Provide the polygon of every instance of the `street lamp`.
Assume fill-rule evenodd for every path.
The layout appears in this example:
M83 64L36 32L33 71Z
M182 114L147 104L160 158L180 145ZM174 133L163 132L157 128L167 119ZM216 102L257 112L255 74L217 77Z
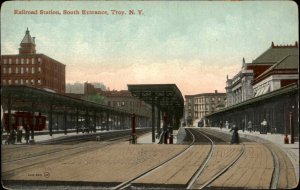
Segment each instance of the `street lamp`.
M292 105L292 111L290 113L290 126L291 140L291 144L294 144L294 121L293 123L294 118L293 120L294 116L293 112L294 110L294 105Z
M287 127L285 122L284 127L285 125L285 131L284 144L289 144L289 139L287 135Z

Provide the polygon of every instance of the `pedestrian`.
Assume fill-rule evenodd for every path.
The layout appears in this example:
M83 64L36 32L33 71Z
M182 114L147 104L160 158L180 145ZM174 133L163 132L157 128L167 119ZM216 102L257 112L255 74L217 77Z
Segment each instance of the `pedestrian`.
M265 118L261 123L261 132L260 133L266 134L267 132L267 122Z
M29 134L30 136L29 131L29 127L28 125L25 129L25 136L26 144L28 144L29 140Z
M231 128L230 132L233 131L231 142L231 144L239 144L239 140L238 127L235 126L237 125L233 125L232 130Z
M248 129L251 134L252 131L252 122L250 120L248 123Z
M22 141L22 130L19 128L21 127L17 128L17 143L21 143Z
M227 121L226 120L225 125L226 129L229 129L229 122Z
M11 133L11 143L14 144L15 144L16 140L16 131L13 129Z

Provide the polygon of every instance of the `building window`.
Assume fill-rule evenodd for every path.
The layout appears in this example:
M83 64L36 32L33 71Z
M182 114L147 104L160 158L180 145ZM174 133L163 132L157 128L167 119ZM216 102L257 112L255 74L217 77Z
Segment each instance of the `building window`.
M26 71L26 73L29 73L29 68L27 66Z
M34 85L34 79L31 79L31 84Z
M3 59L3 63L6 64L7 64L7 59Z
M30 62L29 58L26 59L26 64L29 64Z
M10 67L8 68L8 72L10 75L12 71Z
M19 71L17 66L15 69L16 74L18 74Z
M24 72L24 68L22 66L21 68L21 74L25 73Z
M35 68L33 66L32 68L32 74L36 73L35 72Z
M13 59L9 58L9 64L12 64L12 60Z
M23 84L23 79L20 79L20 84Z
M41 79L38 79L38 83L40 86L41 82Z
M2 83L5 84L6 84L6 80L2 80Z
M35 64L35 60L36 59L32 58L32 64Z
M38 67L38 73L41 73L41 67Z
M26 84L29 84L29 80L27 78L26 80Z
M7 68L3 67L3 74L6 74L6 69Z
M11 80L9 78L8 82L9 86L11 84Z
M38 58L38 63L42 64L40 63L42 63L42 59L40 58Z
M21 64L24 64L24 58L21 58Z
M16 58L16 64L19 64L19 60L20 59Z
M16 78L15 80L15 84L18 84L18 80Z

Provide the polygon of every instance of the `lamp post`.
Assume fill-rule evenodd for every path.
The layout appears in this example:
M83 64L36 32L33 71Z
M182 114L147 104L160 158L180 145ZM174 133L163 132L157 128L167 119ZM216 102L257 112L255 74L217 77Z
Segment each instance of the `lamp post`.
M131 141L132 139L132 144L136 144L136 117L134 113L133 113L131 117L131 121L132 133L132 138Z
M291 144L294 144L294 121L293 123L294 118L293 114L294 108L294 104L292 107L292 111L290 113L290 126L291 140Z
M287 135L287 130L286 121L285 123L285 131L284 144L289 144L289 139Z

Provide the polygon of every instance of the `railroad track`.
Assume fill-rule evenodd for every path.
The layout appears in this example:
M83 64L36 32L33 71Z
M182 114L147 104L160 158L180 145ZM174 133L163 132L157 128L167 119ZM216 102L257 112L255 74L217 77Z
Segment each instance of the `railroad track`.
M211 138L214 137L214 136L206 134L200 131L195 129L194 131L199 133L201 134L208 139L211 143L211 150L207 158L204 163L197 171L193 176L189 182L188 181L187 189L201 189L209 187L212 182L214 181L223 174L231 167L237 162L244 153L245 146L242 142L242 148L240 152L232 161L227 164L218 172L214 175L207 181L199 187L195 187L194 184L195 182L203 173L206 167L212 158L212 156L214 153L215 147L215 143L213 142L217 139L219 140L222 138L214 138L214 140Z
M7 165L5 164L14 165L14 163L18 163L22 162L26 164L22 166L20 166L20 167L7 170L2 170L2 176L4 176L8 177L13 174L27 169L33 166L46 163L50 161L54 161L58 159L64 158L66 156L72 156L88 152L114 144L119 142L123 140L127 140L131 137L126 133L126 135L124 136L119 136L120 134L115 133L108 135L106 135L104 139L101 139L102 143L93 146L89 146L85 145L54 150L50 152L45 152L22 157L10 160L8 160L2 161L2 164ZM35 159L40 157L41 158L45 157L47 158L41 161L36 161ZM142 134L148 131L141 131L137 134ZM65 155L67 150L70 154ZM65 141L62 138L63 142L67 142L69 141ZM58 155L63 152L64 154L62 155ZM121 134L125 135L125 134L121 132ZM86 140L86 138L83 139ZM74 140L73 138L72 141Z
M85 137L87 136L75 136L76 138L59 139L54 141L36 143L41 145L58 144L70 144L89 141L91 140L95 141L96 140L96 136L99 136L101 142L106 141L115 141L124 139L125 140L130 138L130 135L128 135L128 131L116 131L118 132L108 133L98 134L91 136ZM42 153L39 152L12 159L10 158L2 158L2 163L8 163L25 160L31 159L44 156L47 155L47 156L64 151L84 148L87 146L85 145L82 146L70 147L60 149L56 149L48 151L46 151ZM143 134L147 132L147 130L139 130L141 131L137 131L139 135ZM20 148L31 148L32 146L33 145L29 145L25 146L20 146ZM13 149L9 148L9 151L15 151L15 149Z
M143 177L161 168L170 161L175 159L182 155L185 152L191 149L193 145L206 144L210 144L210 149L208 154L206 157L205 161L201 165L196 171L189 181L186 188L191 189L192 188L194 183L201 175L207 166L214 153L215 149L215 142L219 142L217 143L223 142L224 144L224 140L221 138L216 137L210 134L208 135L196 129L186 128L187 132L187 138L185 142L190 141L190 142L189 146L182 151L181 152L160 164L124 182L112 188L115 189L126 189L135 188L136 184L134 182ZM229 168L240 158L244 151L243 147L240 153L233 161L228 164L210 180L205 183L201 188L208 187L211 183L225 172ZM165 188L169 188L167 187L162 187Z
M228 139L228 135L223 137L218 135L218 138L214 137L213 133L204 131L204 132L197 129L193 129L187 128L188 140L190 143L187 147L173 157L168 159L163 162L132 178L124 182L112 187L112 189L131 189L140 188L140 184L136 183L137 180L149 175L150 178L152 172L159 172L164 166L166 164L182 155L192 149L193 146L203 144L206 146L210 143L210 149L205 159L199 167L196 172L193 171L194 173L184 188L191 189L216 188L229 188L232 186L215 186L214 182L218 181L223 176L231 172L240 165L238 164L239 160L241 162L245 156L245 152L247 152L247 144L241 143L241 146L231 145L225 145L229 144ZM219 169L213 173L214 175L204 182L200 183L196 185L197 180L201 178L203 179L208 167L213 165L213 158L217 153L218 147L220 151L222 148L216 146L216 144L220 144L226 146L235 147L236 152L226 163L222 164L222 167L214 167ZM268 149L272 156L274 164L274 168L272 174L272 178L270 182L269 188L272 189L280 188L282 186L278 186L278 182L280 177L280 158L278 158L278 152L273 149L272 147L260 144L259 143L260 148L266 146L265 150ZM173 188L170 186L159 186L162 188ZM240 186L240 188L247 188L247 186ZM252 148L254 147L254 143L250 142L252 143ZM216 163L215 159L214 163Z
M130 187L134 181L141 178L154 171L158 169L167 163L174 159L178 157L190 149L194 145L195 141L195 137L189 130L188 132L191 136L191 142L188 147L187 147L174 156L157 165L142 173L120 184L112 188L113 189L121 189L130 188Z
M203 183L199 186L194 185L195 181L200 177L201 179L201 175L205 169L204 170L204 166L203 166L197 171L189 182L187 188L188 189L201 189L206 188L204 189L211 188L222 188L220 187L215 187L211 186L213 182L223 175L224 174L234 165L235 165L244 154L247 147L244 143L240 143L242 144L242 148L239 154L230 162L224 167L221 169L214 175L210 177L211 178L204 183ZM280 162L276 150L275 152L271 146L267 144L263 144L263 146L271 152L272 157L274 165L271 180L269 185L269 189L277 189L278 187L280 172ZM208 163L210 158L211 160L211 156L209 154L208 158L204 164L205 165L207 165L207 161ZM243 139L247 142L249 142L249 140L248 140ZM208 135L203 135L205 136L209 138ZM213 145L213 141L211 141L212 146ZM225 137L224 135L225 139L227 139L226 135ZM243 188L248 188L246 187L240 187ZM198 132L202 133L199 131L198 131ZM210 134L212 133L207 133Z

